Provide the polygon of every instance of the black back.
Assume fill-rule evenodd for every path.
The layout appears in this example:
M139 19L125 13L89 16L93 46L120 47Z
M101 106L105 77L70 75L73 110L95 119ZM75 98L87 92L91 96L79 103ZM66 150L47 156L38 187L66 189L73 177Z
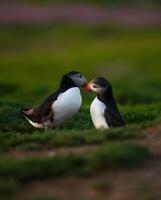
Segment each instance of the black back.
M57 100L57 99L59 95L59 94L63 93L69 89L73 87L77 87L75 83L66 75L62 77L59 89L48 97L39 107L39 109L42 109L47 106L45 105L48 104L50 102L52 103Z
M99 93L97 96L97 98L106 105L106 107L104 115L107 123L109 127L115 127L124 126L125 124L123 119L119 111L115 100L113 94L111 85L109 83L108 87L104 93L100 95Z

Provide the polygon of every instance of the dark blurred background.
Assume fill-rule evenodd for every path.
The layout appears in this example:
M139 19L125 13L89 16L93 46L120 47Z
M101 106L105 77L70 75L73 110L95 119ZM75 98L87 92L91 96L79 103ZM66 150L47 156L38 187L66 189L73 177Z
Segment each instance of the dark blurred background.
M120 103L144 103L160 101L161 95L160 91L161 81L160 77L161 65L161 2L158 0L123 0L107 1L103 0L97 1L88 0L84 1L42 0L19 0L0 2L0 84L1 98L5 100L22 101L26 100L38 101L44 97L58 86L61 76L70 70L80 70L90 79L98 75L104 76L110 80L113 84L115 89L115 94Z

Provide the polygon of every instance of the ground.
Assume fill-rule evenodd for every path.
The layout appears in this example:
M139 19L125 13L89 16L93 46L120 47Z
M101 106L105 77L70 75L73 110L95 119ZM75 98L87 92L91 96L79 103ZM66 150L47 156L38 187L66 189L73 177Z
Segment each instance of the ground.
M0 25L0 93L1 97L0 102L0 200L16 200L20 199L27 200L64 200L68 199L89 200L105 199L116 200L136 199L140 200L161 199L161 182L160 178L161 174L161 96L160 90L161 84L160 76L161 70L161 40L160 17L160 7L140 8L137 17L136 6L131 15L131 7L114 8L107 14L108 8L80 5L68 6L66 14L64 5L50 8L54 10L59 7L59 17L68 16L71 20L64 22L56 21L55 14L48 13L49 5L44 7L35 5L28 5L27 10L23 12L25 18L20 18L20 7L16 7L17 11L15 16L14 7L1 5L0 21L4 23ZM94 129L89 112L89 106L95 95L91 93L82 92L83 102L80 112L56 130L45 131L36 129L30 126L28 122L18 113L22 107L35 107L59 86L61 76L71 70L80 70L89 80L97 76L105 76L112 84L116 101L126 123L125 128L114 128L100 132ZM34 19L40 20L42 15L46 16L47 21L40 23ZM36 16L30 14L32 9L39 11ZM89 13L88 24L83 18ZM71 16L73 14L77 23L73 22ZM147 17L141 20L141 13ZM115 19L111 25L109 18ZM101 8L106 14L102 16ZM76 12L72 12L74 7Z
M123 169L106 171L107 170L102 171L96 175L86 178L80 178L70 177L44 181L34 181L22 187L18 193L15 197L15 199L31 199L32 196L39 197L45 196L52 199L53 195L57 199L65 199L69 197L72 200L76 199L80 200L87 199L91 200L100 199L105 199L116 200L141 199L154 199L159 200L161 197L160 189L161 187L161 180L157 177L161 176L161 136L161 124L158 124L150 128L143 130L145 139L133 140L129 141L136 144L141 144L149 148L152 153L152 157L134 169L127 170ZM97 146L83 146L79 147L71 148L69 147L61 149L58 153L73 154L84 153L92 150Z

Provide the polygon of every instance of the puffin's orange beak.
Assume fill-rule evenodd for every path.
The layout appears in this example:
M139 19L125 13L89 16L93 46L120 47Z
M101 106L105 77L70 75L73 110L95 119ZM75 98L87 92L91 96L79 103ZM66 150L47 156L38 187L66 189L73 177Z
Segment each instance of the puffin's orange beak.
M90 91L90 87L88 83L84 83L86 84L83 86L83 88L86 92Z

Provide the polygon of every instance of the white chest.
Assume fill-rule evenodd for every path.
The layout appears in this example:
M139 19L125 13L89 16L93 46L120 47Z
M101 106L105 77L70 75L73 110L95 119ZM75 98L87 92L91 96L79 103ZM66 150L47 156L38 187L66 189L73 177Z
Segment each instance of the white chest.
M104 116L104 113L106 108L105 104L104 104L100 101L99 101L97 97L96 97L92 103L90 109L91 117L94 125L96 129L108 129L109 127Z
M53 103L52 108L54 115L54 125L58 125L65 121L67 119L71 117L76 113L79 111L82 101L82 99L79 88L75 87L75 88L68 89L67 91L59 95L57 100Z

